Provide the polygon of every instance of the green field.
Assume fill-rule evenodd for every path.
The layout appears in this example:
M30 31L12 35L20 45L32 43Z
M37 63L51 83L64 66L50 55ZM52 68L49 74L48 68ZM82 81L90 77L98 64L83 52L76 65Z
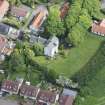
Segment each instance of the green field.
M99 37L94 35L88 35L88 36L83 43L81 43L78 47L72 48L69 50L67 57L66 55L66 58L59 56L58 56L56 60L46 60L45 57L40 57L36 58L37 61L42 64L47 66L47 67L56 71L57 73L65 75L70 77L82 68L91 58L97 51L103 39L103 37Z
M91 90L91 95L85 97L84 101L83 102L81 98L79 101L81 101L75 105L105 105L105 65L99 72L92 80L88 85L88 86Z

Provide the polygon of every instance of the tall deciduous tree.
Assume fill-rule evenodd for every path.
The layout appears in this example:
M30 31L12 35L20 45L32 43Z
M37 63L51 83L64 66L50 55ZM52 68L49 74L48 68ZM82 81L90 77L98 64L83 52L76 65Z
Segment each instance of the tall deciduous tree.
M51 6L49 10L50 10L48 19L47 23L47 27L46 27L49 34L50 32L50 35L62 36L60 35L64 34L65 30L63 21L61 21L60 17L60 13L59 6L57 5L53 5L55 6Z
M37 56L40 55L38 56L43 55L44 51L44 46L40 43L35 43L33 47L33 51L34 51L36 56Z

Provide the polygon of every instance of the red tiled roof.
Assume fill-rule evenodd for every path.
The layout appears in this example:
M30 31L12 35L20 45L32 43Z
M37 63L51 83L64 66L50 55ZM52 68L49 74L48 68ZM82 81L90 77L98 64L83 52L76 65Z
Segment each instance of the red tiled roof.
M13 48L9 48L8 46L8 42L7 38L0 34L0 53L4 54L5 55L10 55L13 50Z
M48 16L48 11L46 7L42 6L38 6L36 10L35 11L35 15L31 25L31 29L34 30L38 30L41 26L46 18L47 14Z
M55 103L56 98L56 94L52 92L43 90L40 90L39 94L38 95L37 99L39 102L42 101L46 103Z
M17 94L19 90L19 82L8 80L4 80L6 81L3 81L1 89L3 91L15 93Z
M23 96L32 97L36 98L39 90L39 88L37 88L34 86L26 85L22 85L20 89L20 94Z
M3 51L3 54L6 55L10 55L13 51L13 49L5 47Z
M0 0L0 16L3 17L5 15L9 8L9 4L8 1L4 0Z
M39 102L39 101L34 105L43 105L43 102Z
M60 11L60 17L63 18L67 15L69 8L69 2L65 2L61 8Z
M7 43L7 39L1 35L0 36L0 52L2 52L4 48Z
M11 9L11 14L17 16L21 17L25 17L27 15L28 11L23 9L24 8L18 7L13 6Z
M94 32L102 34L105 34L105 25L104 27L105 24L100 23L102 22L98 23L95 23L95 21L92 25L91 31Z
M5 0L0 0L0 7L4 1Z
M62 96L64 95L60 96L59 101L59 105L73 105L74 97L72 96Z
M37 16L35 17L33 21L32 26L38 29L40 27L42 20L44 16L44 12L42 11L43 12L39 12Z

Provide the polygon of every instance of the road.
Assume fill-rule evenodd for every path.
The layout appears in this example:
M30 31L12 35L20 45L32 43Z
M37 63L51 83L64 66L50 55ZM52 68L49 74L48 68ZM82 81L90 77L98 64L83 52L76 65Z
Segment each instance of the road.
M0 105L19 105L16 101L6 100L2 98L0 98Z

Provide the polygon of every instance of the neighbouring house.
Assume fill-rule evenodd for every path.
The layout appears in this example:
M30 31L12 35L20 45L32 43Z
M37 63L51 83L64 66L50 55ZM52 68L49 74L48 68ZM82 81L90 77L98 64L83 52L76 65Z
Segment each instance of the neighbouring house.
M37 98L37 105L40 105L38 104L43 105L50 105L54 104L58 101L59 97L59 94L57 94L53 92L45 90L40 90L40 91Z
M59 39L58 38L54 36L55 37L53 37L48 40L48 43L44 49L44 55L50 57L54 57L56 53L57 54L58 53L59 41Z
M101 9L105 11L105 0L101 0Z
M44 45L47 43L47 39L44 38L39 36L31 35L30 38L30 43L40 43Z
M9 31L9 26L5 24L1 23L0 24L0 34L5 35L7 35Z
M63 18L67 15L69 8L69 2L66 2L61 6L60 11L60 18L63 19L65 19Z
M23 79L21 78L17 78L17 80L15 81L9 80L5 80L2 82L1 91L1 92L5 92L11 94L21 94L19 95L25 97L23 98L28 98L36 101L36 104L34 105L54 105L52 104L56 105L54 104L61 105L73 105L74 102L77 95L77 91L72 90L64 88L62 93L60 94L56 92L57 93L47 90L39 90L41 89L34 86L30 85L30 82L27 82L27 84L23 84Z
M66 89L65 88L60 96L59 101L59 105L73 105L73 103L77 95L77 92L72 90Z
M10 11L11 15L12 15L18 19L18 20L23 21L26 17L27 19L29 15L31 10L30 8L24 5L20 5L19 7L13 6L11 7Z
M1 89L2 92L6 92L10 94L18 94L20 88L22 84L22 83L19 82L19 81L5 80L4 80L2 84Z
M39 5L34 13L34 17L30 26L30 29L34 32L35 32L39 31L42 25L46 19L48 15L48 11L46 7L41 5L40 7Z
M91 32L92 32L98 35L105 36L105 19L101 20L103 21L94 21L92 24Z
M7 38L0 34L0 61L3 61L5 59L5 55L9 55L8 56L12 53L15 46L15 43L12 41L8 41Z
M21 86L20 91L20 95L23 96L25 97L23 98L27 98L36 100L38 94L40 90L40 89L34 86L30 85L27 85L25 84Z
M21 35L22 37L21 32L21 31L15 28L3 23L0 23L0 34L4 35L12 39L16 39L20 37Z
M12 39L17 39L22 36L21 31L15 28L11 27L10 26L8 33L8 37Z
M0 0L0 21L2 19L7 12L9 8L9 4L7 0Z
M4 61L5 59L5 55L3 54L5 46L6 46L7 42L8 42L6 38L1 35L0 36L0 61Z
M0 53L3 53L3 51L5 47L8 42L7 38L6 38L2 35L0 35Z
M13 51L14 48L16 44L12 41L8 41L5 46L2 52L2 54L10 56L10 55Z

